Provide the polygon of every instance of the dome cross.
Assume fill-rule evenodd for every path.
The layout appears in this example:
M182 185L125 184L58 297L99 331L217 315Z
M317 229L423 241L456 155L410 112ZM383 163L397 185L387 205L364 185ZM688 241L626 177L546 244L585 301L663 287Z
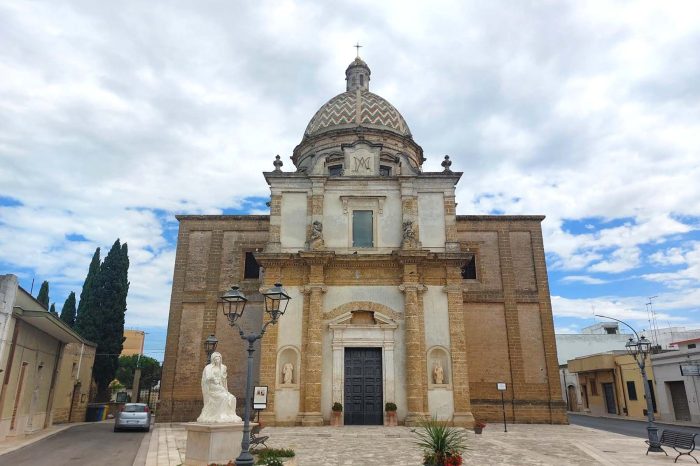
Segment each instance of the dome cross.
M359 58L359 49L364 46L359 44L359 40L353 47L355 47L357 50L357 58Z

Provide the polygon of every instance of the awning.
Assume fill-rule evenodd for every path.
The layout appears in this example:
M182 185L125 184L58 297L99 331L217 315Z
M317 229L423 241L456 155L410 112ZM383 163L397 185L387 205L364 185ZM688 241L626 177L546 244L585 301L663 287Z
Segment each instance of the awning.
M28 310L15 306L12 313L19 319L36 328L46 333L56 339L64 343L84 343L92 346L96 346L95 344L87 341L82 338L64 322L47 311L43 310Z

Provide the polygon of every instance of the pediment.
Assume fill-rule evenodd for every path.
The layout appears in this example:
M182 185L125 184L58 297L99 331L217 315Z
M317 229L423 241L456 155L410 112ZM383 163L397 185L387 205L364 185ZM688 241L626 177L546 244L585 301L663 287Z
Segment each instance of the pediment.
M393 327L397 327L397 323L390 317L379 312L373 311L364 311L361 310L357 311L350 311L342 314L329 321L328 322L329 326L345 325L362 327L366 326ZM364 318L362 319L353 318L355 313L368 313L372 314L374 322L366 322ZM358 319L362 321L362 323L357 323Z

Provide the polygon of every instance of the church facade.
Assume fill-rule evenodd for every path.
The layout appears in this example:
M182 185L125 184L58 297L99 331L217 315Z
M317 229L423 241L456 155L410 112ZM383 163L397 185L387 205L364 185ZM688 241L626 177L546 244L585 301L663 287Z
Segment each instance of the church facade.
M559 383L554 331L541 228L542 216L456 215L455 188L463 173L452 171L452 162L445 156L440 172L423 172L424 151L413 139L406 121L388 101L369 91L370 69L359 57L346 69L346 91L331 99L314 115L292 157L294 171L283 171L279 155L272 171L263 173L271 191L270 215L178 216L180 223L158 421L190 421L196 418L202 406L200 379L206 356L202 345L208 334L215 334L229 374L229 388L243 406L246 366L244 344L217 307L218 298L235 283L249 298L242 324L250 330L259 330L264 307L260 290L281 282L292 298L278 325L269 327L256 354L256 385L268 386L268 405L260 417L269 425L321 425L329 421L334 402L343 404L345 424L382 424L386 402L397 404L399 421L411 426L428 415L470 427L475 420L502 419L500 383L505 383L506 416L513 422L566 423Z

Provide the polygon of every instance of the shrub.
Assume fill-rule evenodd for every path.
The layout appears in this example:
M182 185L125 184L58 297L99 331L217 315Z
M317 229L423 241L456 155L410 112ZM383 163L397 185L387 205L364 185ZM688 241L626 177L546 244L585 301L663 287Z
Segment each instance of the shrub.
M258 457L259 459L263 459L269 457L279 457L290 458L295 456L295 452L291 449L264 448L258 449L254 452Z
M438 466L451 465L461 465L461 454L467 447L465 434L461 429L448 426L446 422L439 421L434 419L423 421L418 429L411 430L417 435L418 439L416 442L424 451L424 464Z
M332 411L337 412L341 412L343 411L343 407L341 403L337 402L335 402L332 407Z
M389 412L393 412L397 411L397 407L395 403L391 402L387 402L385 405L385 411Z

